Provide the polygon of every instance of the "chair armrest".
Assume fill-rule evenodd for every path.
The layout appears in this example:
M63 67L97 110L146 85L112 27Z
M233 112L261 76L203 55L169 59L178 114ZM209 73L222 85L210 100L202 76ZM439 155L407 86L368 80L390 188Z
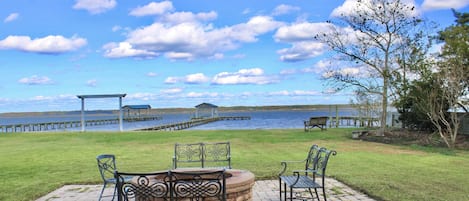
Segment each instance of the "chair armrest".
M305 160L297 161L281 161L282 169L278 174L278 176L280 176L284 174L287 169L288 164L293 163L305 163L306 159Z
M309 173L313 173L311 174L317 173L317 170L294 170L293 173L294 175L298 174L299 176L302 172L303 173L306 175Z
M305 173L305 174L309 173L313 173L317 171L305 170L294 170L293 172L293 176L297 177L296 178L295 181L291 184L292 186L296 185L296 184L299 180L301 173Z

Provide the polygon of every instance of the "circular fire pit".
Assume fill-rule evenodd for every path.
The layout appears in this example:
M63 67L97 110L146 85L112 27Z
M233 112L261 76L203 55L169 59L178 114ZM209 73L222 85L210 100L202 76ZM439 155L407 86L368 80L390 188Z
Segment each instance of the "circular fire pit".
M252 187L254 186L255 180L254 174L246 170L230 169L225 171L228 172L226 173L231 174L231 177L227 177L226 180L226 185L227 201L248 201L252 200Z

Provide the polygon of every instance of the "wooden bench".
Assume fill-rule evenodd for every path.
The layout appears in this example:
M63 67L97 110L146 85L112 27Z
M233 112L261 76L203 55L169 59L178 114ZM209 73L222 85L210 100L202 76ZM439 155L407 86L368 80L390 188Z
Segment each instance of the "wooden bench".
M309 117L311 118L307 121L304 121L304 128L305 132L308 131L310 131L312 128L317 127L321 129L322 130L326 130L327 128L327 123L328 117Z
M199 142L201 143L182 144L176 143L174 148L173 165L173 169L182 168L218 168L231 169L231 165L230 142L225 142L207 143Z
M367 130L355 130L357 131L352 131L352 137L353 139L357 139L369 133L368 132Z

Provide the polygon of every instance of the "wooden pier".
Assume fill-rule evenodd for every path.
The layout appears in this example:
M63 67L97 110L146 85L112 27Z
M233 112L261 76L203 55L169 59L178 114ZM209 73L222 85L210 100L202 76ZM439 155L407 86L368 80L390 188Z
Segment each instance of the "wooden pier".
M194 118L188 121L172 123L153 127L149 128L141 129L138 130L147 131L155 131L159 130L166 131L171 131L187 129L192 127L209 123L224 120L249 120L252 118L248 116L220 116L222 117L202 118Z
M329 128L336 127L373 127L379 125L379 119L377 118L370 118L351 116L339 116L337 117L331 117L329 118L327 123L329 127Z
M0 133L6 133L27 132L38 132L45 131L64 130L68 128L76 128L81 127L81 121L76 121L56 122L34 123L24 124L4 125L0 125ZM101 125L118 124L120 119L116 118L114 119L92 120L85 120L85 126L96 126ZM129 118L122 119L129 122L138 121L143 121L158 120L162 118L159 116L145 116L147 117Z

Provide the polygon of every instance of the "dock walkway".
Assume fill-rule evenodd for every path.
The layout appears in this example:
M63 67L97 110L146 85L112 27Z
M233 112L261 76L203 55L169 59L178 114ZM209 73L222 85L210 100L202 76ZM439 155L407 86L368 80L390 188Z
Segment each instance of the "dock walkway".
M160 125L148 128L140 129L138 130L147 131L156 131L160 130L165 131L171 131L187 129L192 127L201 125L213 122L225 120L249 120L252 118L248 116L219 116L221 117L202 118L192 119L188 121L172 123L167 124L163 125Z

